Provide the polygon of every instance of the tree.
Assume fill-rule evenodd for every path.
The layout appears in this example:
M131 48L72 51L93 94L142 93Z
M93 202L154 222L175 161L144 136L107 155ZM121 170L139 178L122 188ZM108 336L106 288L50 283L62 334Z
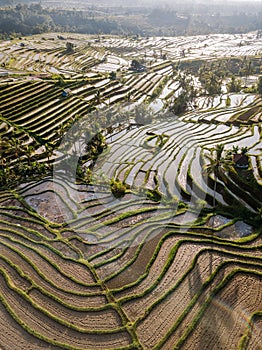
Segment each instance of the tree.
M140 62L135 59L133 59L131 63L131 67L136 70L140 69L141 65Z
M96 94L96 100L98 104L101 102L100 99L101 94L99 89L97 89Z
M134 108L135 115L135 119L136 123L141 124L147 124L151 122L153 118L153 114L151 109L150 109L145 105L139 105Z
M260 95L262 95L262 76L259 76L257 86L257 90Z
M234 147L232 148L234 153L237 154L239 150L239 146L238 145L234 145L236 146L232 146Z
M222 157L222 156L224 149L224 145L222 144L218 144L211 152L211 156L206 156L208 159L210 163L205 166L204 171L208 174L214 173L214 179L213 200L213 209L216 205L216 196L217 184L217 180L221 173L223 169L229 169L229 166L233 163L231 162L230 162L226 159ZM213 232L214 231L212 231L211 242L210 264L210 274L212 273L212 269L213 257L212 252L213 248ZM212 229L213 230L215 219L214 214L211 219L211 221ZM213 153L215 150L215 156Z
M27 153L25 153L27 160L27 164L29 168L31 164L31 158L34 153L34 147L30 145L26 145L25 148L25 152Z
M10 147L9 139L6 137L1 137L1 134L0 136L0 179L0 186L1 186L5 185L8 179L8 174L7 174L9 170L9 166L8 151Z
M198 69L198 76L201 83L206 92L210 95L216 95L221 93L221 85L226 73L226 69L222 64L221 62L208 62L210 63L206 63Z
M104 136L102 131L97 132L91 139L91 133L87 130L84 137L85 138L84 142L85 146L85 151L86 153L84 157L83 155L83 159L87 159L92 161L92 162L90 166L91 168L94 167L95 163L97 160L99 155L108 147L105 136Z
M53 154L53 147L50 143L46 142L44 146L45 146L45 153L47 157L47 161L48 159L47 164L50 169L51 167L51 158Z
M70 42L66 42L66 53L70 53L74 52L74 44Z
M211 156L206 155L206 157L209 161L209 164L206 165L204 169L205 173L209 175L213 173L214 175L214 183L213 202L213 206L214 208L216 204L216 200L217 180L220 175L221 176L223 168L224 169L229 170L229 165L231 169L231 167L232 163L227 159L223 158L222 156L224 149L224 145L222 144L218 144L211 152ZM215 156L214 154L213 152L215 152Z
M248 147L246 146L242 147L241 148L241 153L242 155L246 155L248 151Z
M23 142L18 137L19 132L18 131L16 136L16 131L14 135L9 141L10 143L11 151L15 157L15 161L19 160L18 161L19 166L21 163L21 154L24 150L23 146Z
M219 77L214 73L213 72L209 72L205 80L204 87L207 91L209 95L221 94L221 81Z
M174 101L170 107L170 112L171 110L174 114L179 115L185 112L187 108L188 98L187 94L184 92L182 92Z
M226 101L226 107L229 107L231 104L231 100L229 96L227 96Z
M111 178L110 182L110 186L111 190L112 193L115 198L121 198L125 195L127 187L122 181L117 178L115 178L117 179Z
M174 99L174 101L169 108L169 110L175 114L179 115L184 113L187 109L189 103L193 101L193 100L196 96L196 91L193 86L190 79L184 74L179 74L178 78L182 91L178 97Z
M241 79L236 79L235 76L232 76L231 79L227 85L227 91L230 92L239 92L241 90L241 86L242 82Z
M245 73L245 87L247 83L247 79L251 72L251 61L247 61L249 62L246 62Z
M117 75L115 71L111 71L109 74L109 78L112 80L116 80Z

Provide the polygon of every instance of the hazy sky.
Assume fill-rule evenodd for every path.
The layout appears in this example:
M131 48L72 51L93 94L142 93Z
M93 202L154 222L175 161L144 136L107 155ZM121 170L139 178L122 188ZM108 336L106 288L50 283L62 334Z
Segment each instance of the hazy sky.
M134 5L142 4L146 4L150 5L151 3L155 5L156 4L160 4L158 5L165 4L174 5L177 3L200 3L217 4L230 3L245 2L248 4L250 4L254 2L262 4L262 0L126 0L122 0L126 5L131 4L129 5L136 4ZM114 1L115 0L111 0L113 4Z
M167 3L174 2L172 3L179 2L195 2L200 3L202 2L217 3L229 2L242 1L250 2L255 1L262 1L262 0L157 0L157 2L162 3ZM138 0L140 1L135 0L136 3L137 2L145 2L149 3L153 1L151 0ZM129 3L135 2L132 0L124 0L124 2L131 2ZM114 2L114 0L111 1Z

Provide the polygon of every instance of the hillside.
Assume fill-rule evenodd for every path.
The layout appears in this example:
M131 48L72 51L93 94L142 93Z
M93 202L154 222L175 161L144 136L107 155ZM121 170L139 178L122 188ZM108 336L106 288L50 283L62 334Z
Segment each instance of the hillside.
M69 349L73 350L190 349L262 349L262 270L261 251L262 165L261 140L262 102L260 92L262 39L256 31L246 34L226 34L185 37L127 37L65 33L48 33L0 42L0 141L1 145L0 182L0 299L0 348L7 350Z

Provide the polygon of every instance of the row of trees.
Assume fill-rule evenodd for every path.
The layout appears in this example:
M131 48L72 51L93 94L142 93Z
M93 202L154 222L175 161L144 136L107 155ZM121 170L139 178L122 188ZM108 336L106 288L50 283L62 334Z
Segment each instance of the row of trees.
M198 12L200 9L189 7L182 10L182 17L179 12L169 8L163 9L149 9L140 7L136 21L130 21L129 16L135 9L121 7L117 8L99 6L99 8L87 5L84 11L75 10L47 9L43 8L39 3L25 4L19 4L15 6L13 0L2 0L1 5L12 5L0 10L0 33L13 33L30 34L41 33L49 31L61 31L87 33L98 34L98 33L119 34L125 33L155 36L156 35L162 36L167 35L190 35L216 33L232 33L247 32L252 30L261 29L261 14L257 11L250 15L235 13L231 16L213 12L208 15L205 5L205 13ZM123 12L123 16L113 16L121 12ZM109 12L114 20L108 20Z
M0 187L11 187L17 184L17 183L25 181L29 179L44 175L51 171L51 159L53 152L53 148L51 144L47 143L42 146L43 150L41 156L35 154L36 143L35 145L24 143L24 140L19 137L21 133L13 132L13 135L8 137L4 136L0 136ZM40 156L42 160L47 159L44 161L40 161Z
M239 182L241 190L241 183L247 192L252 194L255 199L262 187L256 182L251 169L246 169L242 172L243 171L236 171L234 160L234 155L239 154L246 156L248 152L248 147L245 146L240 148L236 145L230 150L225 151L224 144L219 144L210 150L210 155L206 154L205 156L209 162L209 163L204 166L203 171L206 175L214 174L213 201L213 210L217 208L216 197L218 182L218 178L226 185L228 181L225 174L227 174L233 178L235 182ZM236 208L231 207L230 209L235 218L237 214L241 219L246 220L252 221L252 224L257 225L261 228L262 214L262 207L257 206L255 213L251 214L251 212L241 204L238 203ZM214 216L211 221L213 227L214 224Z
M246 89L247 79L250 74L254 73L254 69L257 69L254 62L244 59L231 62L231 60L222 60L211 62L203 62L198 68L193 63L192 69L184 67L184 73L179 73L176 78L179 82L182 90L179 96L174 99L168 109L178 115L183 114L193 102L194 98L198 95L208 95L212 96L222 94L222 86L226 78L228 80L227 85L227 93L239 92L243 89ZM249 88L250 92L262 94L262 76L260 76L257 83L251 88ZM193 80L192 79L192 75L196 75L201 83L201 88L195 89ZM235 74L232 72L237 72L240 74ZM259 67L259 73L260 71L260 65Z
M178 115L182 114L186 111L189 104L192 104L193 100L196 96L197 92L195 88L194 87L194 83L191 77L186 75L186 73L180 73L177 77L178 80L180 85L181 91L181 92L172 102L169 107L169 111L173 112L173 113Z
M252 60L244 57L242 58L222 59L215 61L207 62L209 61L200 61L196 62L189 67L183 67L191 74L198 76L201 83L206 92L211 95L220 93L222 83L225 78L232 78L228 86L228 92L236 92L240 91L242 82L244 80L244 85L246 84L247 77L252 74L260 74L261 70L261 61L258 59L254 59ZM242 81L239 78L243 79Z

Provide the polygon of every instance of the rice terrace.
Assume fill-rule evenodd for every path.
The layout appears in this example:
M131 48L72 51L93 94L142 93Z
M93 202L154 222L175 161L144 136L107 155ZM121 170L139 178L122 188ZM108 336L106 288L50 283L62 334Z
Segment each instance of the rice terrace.
M262 132L262 36L260 30L243 34L214 34L187 36L91 35L72 33L43 33L0 41L0 140L1 144L0 183L0 281L1 307L0 350L69 349L73 350L178 349L254 349L262 349Z

